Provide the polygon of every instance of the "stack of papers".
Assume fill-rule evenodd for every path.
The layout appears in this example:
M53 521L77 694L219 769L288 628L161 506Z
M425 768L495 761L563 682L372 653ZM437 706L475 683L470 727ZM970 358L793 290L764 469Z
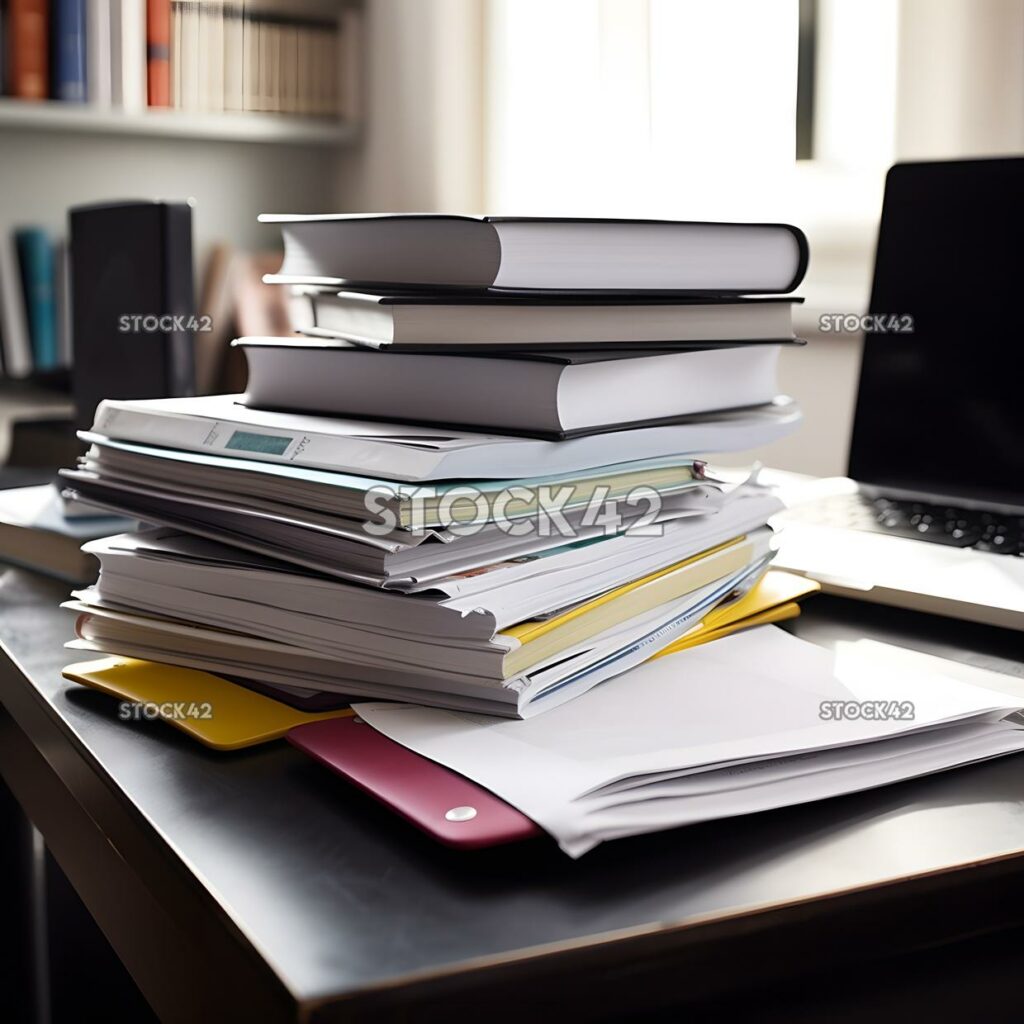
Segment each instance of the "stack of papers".
M77 614L75 648L219 673L303 699L326 694L407 701L510 718L529 718L558 706L693 636L718 611L726 633L750 616L732 611L756 591L753 616L780 613L761 585L775 552L768 521L782 505L754 479L730 486L707 469L706 455L768 444L799 426L799 408L776 390L779 345L791 344L790 299L710 298L711 284L668 298L645 278L666 266L624 242L603 255L625 286L579 286L562 296L466 295L465 289L417 288L417 303L359 301L343 315L350 331L397 308L406 336L380 348L349 337L309 346L295 337L249 346L261 384L247 395L101 402L82 459L61 474L70 495L103 510L132 515L151 527L137 536L111 536L87 547L101 563L100 580L67 603ZM642 223L628 230L706 248L705 263L719 236L758 247L767 236L777 293L796 287L807 261L803 236L794 228ZM436 218L329 218L317 223L317 238L358 235L395 256L393 231L430 232ZM455 218L444 256L478 258L463 248L470 236L493 237L491 223ZM598 254L590 244L563 258L585 270ZM620 232L590 224L609 247ZM441 251L433 248L420 271L435 268ZM389 285L425 285L418 275ZM416 347L407 358L389 348Z
M244 410L236 422L194 416L185 400L104 403L79 466L63 473L70 494L110 511L130 512L157 528L97 541L86 548L102 564L98 585L75 593L67 606L78 613L74 648L217 672L304 699L320 694L392 699L522 719L550 710L691 636L710 614L738 603L764 579L775 550L767 521L782 505L754 480L725 485L688 451L606 464L592 438L553 442L519 440L504 464L522 468L533 458L534 474L510 479L498 475L508 438L431 439L419 431L377 425L375 437L354 437L351 422L318 417L316 431L280 435L285 417ZM772 409L721 415L722 425L779 435L799 417L789 402ZM479 469L494 455L489 474L473 479L401 480L404 476L443 473L439 450ZM657 451L686 444L691 423L642 430ZM608 450L639 455L645 441L604 437ZM406 458L423 443L433 467ZM758 613L787 604L758 599ZM727 632L744 618L729 612Z
M576 858L604 841L850 793L1024 750L1024 699L1019 680L874 642L841 643L834 654L769 625L654 660L530 722L504 722L483 716L395 703L361 703L354 706L361 719L402 745L465 776L506 800L550 833L566 853Z
M88 545L102 569L98 585L77 593L66 606L80 613L74 648L148 659L241 676L277 686L423 702L522 718L553 707L685 638L717 607L720 615L762 579L770 561L770 531L761 525L776 499L755 492L729 502L718 514L682 518L665 523L661 534L643 540L626 535L557 547L533 556L422 584L414 593L376 591L320 575L297 572L280 563L184 534L158 530L110 538ZM753 610L777 607L791 598L785 593Z

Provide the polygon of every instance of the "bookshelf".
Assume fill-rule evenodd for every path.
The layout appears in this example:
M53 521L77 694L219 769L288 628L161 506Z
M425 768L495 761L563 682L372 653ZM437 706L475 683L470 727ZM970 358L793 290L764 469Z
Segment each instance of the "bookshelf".
M56 101L28 102L10 98L0 98L0 132L5 129L63 133L71 132L101 136L120 135L232 142L277 143L340 147L356 141L359 125L325 117L304 117L292 114L214 112L151 108L136 112L98 108Z
M67 239L67 209L80 204L156 198L191 202L196 303L200 301L213 254L224 249L239 257L266 255L280 246L280 231L257 223L261 211L318 212L343 208L344 168L364 139L360 121L363 43L367 30L363 0L269 0L253 7L255 20L281 32L279 18L294 15L302 26L318 26L340 18L341 37L351 41L335 51L305 50L307 77L286 74L286 53L302 61L299 39L286 51L285 36L269 41L266 52L278 55L263 78L257 71L266 54L243 51L241 70L259 85L245 103L262 109L241 111L215 109L228 100L226 66L208 64L215 69L194 83L185 108L90 104L0 96L0 242L6 247L0 267L12 266L11 235L19 227L37 228L59 242ZM0 466L34 446L52 463L65 463L75 455L54 455L50 434L73 439L68 375L13 380L0 373ZM226 26L203 23L190 29L191 59L204 68L203 57L227 45ZM313 84L313 67L324 76L335 59L340 77L332 103ZM145 58L145 39L140 49L121 47L121 62L129 69ZM125 71L123 96L137 98L137 77ZM120 78L114 66L110 95L117 97ZM233 46L243 40L240 27L231 40ZM118 53L112 33L110 53ZM241 106L237 94L228 105ZM147 4L137 3L146 17Z

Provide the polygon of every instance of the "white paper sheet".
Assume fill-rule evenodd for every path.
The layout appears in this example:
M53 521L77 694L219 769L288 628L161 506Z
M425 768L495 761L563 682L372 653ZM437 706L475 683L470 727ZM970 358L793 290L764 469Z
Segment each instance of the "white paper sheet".
M471 778L513 804L550 832L575 857L604 839L822 797L889 782L1024 747L1024 731L1013 725L995 727L989 747L981 740L961 753L948 746L943 754L941 730L928 727L1016 711L1024 700L999 689L1004 676L970 669L970 683L964 681L964 665L945 672L946 662L867 641L840 645L834 654L768 625L642 665L537 718L512 722L409 705L359 704L356 710L367 722L400 743ZM700 808L683 796L662 801L649 799L642 784L629 791L634 801L610 815L596 815L584 795L626 778L737 761L837 748L918 732L922 736L901 767L898 760L872 762L870 751L862 762L796 779L779 772L774 786L735 789L730 800L718 794L703 799ZM822 704L829 701L906 702L913 707L913 718L822 720Z

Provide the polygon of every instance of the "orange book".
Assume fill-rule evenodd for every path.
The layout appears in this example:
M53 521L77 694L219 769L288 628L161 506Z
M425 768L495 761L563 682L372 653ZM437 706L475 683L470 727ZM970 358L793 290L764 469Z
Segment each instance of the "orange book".
M170 77L171 10L169 0L147 0L147 63L148 105L152 107L166 107L171 106Z
M23 99L47 99L49 92L49 65L48 56L49 34L49 0L10 0L8 15L10 72L10 86L13 95Z

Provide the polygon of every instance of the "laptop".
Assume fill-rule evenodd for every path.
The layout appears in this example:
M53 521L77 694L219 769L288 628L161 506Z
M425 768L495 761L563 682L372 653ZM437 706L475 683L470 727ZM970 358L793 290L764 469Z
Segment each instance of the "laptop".
M872 320L866 333L846 479L819 482L796 492L796 504L784 515L779 564L818 580L827 592L1024 630L1024 334L1018 321L1024 229L1024 157L896 164L887 175L870 306Z

